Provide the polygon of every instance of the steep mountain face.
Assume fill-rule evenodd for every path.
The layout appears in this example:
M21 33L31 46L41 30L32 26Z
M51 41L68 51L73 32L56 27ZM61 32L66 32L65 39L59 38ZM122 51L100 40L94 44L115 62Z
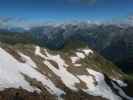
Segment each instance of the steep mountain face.
M133 29L132 27L128 27L128 28L124 30L123 34L119 35L121 34L117 34L113 39L110 44L111 45L109 45L100 52L106 57L111 60L118 65L122 67L123 71L127 72L131 72L132 74L133 70L133 66L132 68L133 62L132 63L133 57L133 51L132 53L133 49ZM113 56L110 56L111 55Z
M123 81L126 75L122 72L114 65L95 52L95 51L89 48L85 45L81 47L80 45L75 47L71 45L65 45L62 49L58 50L51 50L47 48L29 44L29 45L20 44L12 45L1 43L0 46L0 100L7 100L12 98L14 100L28 100L133 100L132 95L133 97L132 91L128 91L128 84ZM129 94L130 96L126 95Z

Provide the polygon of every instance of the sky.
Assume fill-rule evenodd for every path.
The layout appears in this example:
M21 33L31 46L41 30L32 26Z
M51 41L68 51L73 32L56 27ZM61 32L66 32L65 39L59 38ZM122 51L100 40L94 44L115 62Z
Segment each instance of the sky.
M119 19L121 17L128 16L129 14L133 14L133 0L0 0L0 17L10 17L24 19L28 19L36 21L56 21L75 20L110 20L114 18L118 18Z

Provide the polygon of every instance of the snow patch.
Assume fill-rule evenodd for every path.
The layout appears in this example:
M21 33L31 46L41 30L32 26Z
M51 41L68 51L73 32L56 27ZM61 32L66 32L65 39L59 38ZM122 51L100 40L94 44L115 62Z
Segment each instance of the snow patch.
M121 100L121 98L119 96L115 95L111 89L106 83L104 79L104 75L101 73L95 71L91 69L87 69L88 73L89 71L90 76L93 76L93 79L94 77L97 83L94 87L94 81L93 83L92 78L88 78L87 80L91 80L90 84L88 81L84 80L84 82L86 82L88 89L84 89L82 90L89 94L95 96L103 96L101 97L106 98L110 100ZM90 85L91 84L93 85Z
M125 83L121 80L115 80L114 78L115 83L116 81L118 85L119 84L120 87L127 87L127 84Z
M26 62L24 63L22 63L18 61L3 49L1 47L0 49L0 90L4 90L6 88L17 88L22 87L22 88L27 90L31 92L36 91L40 92L41 91L37 88L32 86L28 83L28 80L27 82L22 74L24 74L29 77L33 79L35 79L43 84L46 89L52 94L58 95L58 96L62 94L64 94L64 92L55 86L47 77L43 75L39 72L36 70L34 69L37 68L36 64L30 59L31 58L21 53L18 53L24 58L22 59L26 59Z
M78 57L72 57L70 58L73 64L74 64L81 59Z
M74 64L75 67L80 67L82 65L80 64Z
M113 82L112 83L113 87L118 90L119 94L123 97L128 100L133 100L133 97L130 97L126 95L124 91Z
M44 60L44 64L48 66L48 68L52 70L58 77L60 77L64 84L69 88L75 91L77 91L77 88L75 86L76 83L80 83L80 82L75 76L70 73L64 68L62 67L61 69L61 67L58 69L55 68L51 63L46 60L45 62Z
M78 67L81 66L81 64L78 64L76 62L79 61L80 59L84 59L86 56L88 56L89 54L92 54L94 52L91 49L82 49L83 50L79 49L79 51L82 51L82 52L76 52L76 56L73 56L69 58L71 59L73 65L74 64L74 66L78 66ZM85 52L83 53L83 52ZM85 53L85 55L84 54Z
M48 66L48 68L54 72L58 77L60 77L64 84L71 89L75 91L79 90L75 87L76 82L77 83L80 83L79 79L77 79L74 75L67 71L66 67L68 67L68 66L65 62L60 56L61 55L53 55L48 53L46 49L45 48L45 52L46 56L43 55L43 53L42 55L40 50L37 46L36 48L36 52L35 53L39 56L40 56L45 59L44 62L44 64ZM58 69L53 66L48 60L51 60L57 63L59 68Z
M85 55L84 54L80 52L76 52L77 57L81 58L82 59L86 58L85 57Z
M94 81L92 77L93 76L81 75L76 76L81 80L87 84L85 85L89 88L87 89L94 88L95 88Z
M88 73L94 76L97 82L103 80L104 80L104 75L102 73L94 71L95 70L89 69L87 67L87 71L90 72Z
M86 55L88 56L89 54L93 54L93 51L90 49L84 49L82 50L85 54Z

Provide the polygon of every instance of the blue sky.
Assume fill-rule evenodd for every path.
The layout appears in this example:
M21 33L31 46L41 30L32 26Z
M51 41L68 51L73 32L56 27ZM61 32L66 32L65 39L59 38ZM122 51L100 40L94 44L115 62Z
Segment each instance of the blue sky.
M133 13L133 0L5 0L0 0L0 16L4 17L8 17L21 18L28 19L36 21L42 21L40 20L49 21L56 21L73 20L110 20L113 18L118 18L124 16L126 16ZM94 2L92 3L91 1L92 1Z

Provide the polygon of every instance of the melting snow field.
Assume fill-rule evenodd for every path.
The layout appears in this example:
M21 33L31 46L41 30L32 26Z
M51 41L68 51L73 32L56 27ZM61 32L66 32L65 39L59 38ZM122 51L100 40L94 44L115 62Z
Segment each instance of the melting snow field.
M98 84L94 87L96 88L93 88L85 90L87 92L90 94L98 96L99 95L105 98L109 98L111 100L121 100L121 98L119 96L115 95L111 89L106 83L104 79L104 75L91 69L87 69L87 70L89 73L90 74L94 76L97 83Z
M122 82L123 81L118 80L116 81L120 86L118 86L114 83L112 83L113 87L119 91L120 96L116 95L112 90L108 84L106 83L104 75L101 73L88 68L85 70L89 73L86 75L77 75L68 71L67 68L70 67L61 57L59 54L55 55L50 54L46 49L44 49L45 53L46 54L42 54L39 46L36 46L35 51L35 55L40 57L43 58L43 63L58 77L59 77L64 84L65 86L74 91L78 91L80 89L85 92L91 95L96 96L100 96L104 98L106 98L110 100L122 100L121 96L129 100L133 100L133 98L130 97L126 95L122 89L120 87L127 85ZM29 82L24 78L23 74L27 76L32 79L37 79L35 80L42 83L42 84L51 94L56 95L59 97L63 94L67 94L61 89L56 87L56 85L46 76L45 76L35 69L38 68L35 62L33 62L31 58L27 56L20 52L17 53L22 57L22 58L25 62L26 63L22 63L17 60L7 52L4 49L0 48L0 90L4 90L6 88L18 88L20 87L27 90L31 92L35 91L42 92L38 88L31 86ZM74 64L78 66L81 66L80 62L78 65L76 62L81 59L86 58L84 57L89 56L90 53L92 53L94 52L89 49L85 49L81 51L83 52L75 52L77 56L73 56L69 58L72 60L72 64ZM76 86L76 84L80 84L80 83L82 80L85 84L87 88L88 89L82 89ZM53 65L52 64L49 60L53 61L53 62L57 63L58 67L58 68ZM61 98L59 98L59 100L63 99Z
M91 95L96 96L103 96L101 97L106 98L110 100L122 100L121 97L117 96L106 83L104 79L104 75L101 73L95 71L91 69L86 69L90 75L77 75L77 76L73 74L68 71L67 72L67 67L70 66L66 64L64 60L59 56L61 55L53 55L48 53L47 50L43 50L45 51L45 55L42 54L40 48L41 47L36 47L35 54L43 58L44 58L44 64L47 65L50 70L54 72L57 76L61 78L62 82L70 89L73 90L77 90L80 88L76 87L76 83L80 83L80 80L82 80L86 85L88 89L81 89L85 92ZM70 57L70 60L71 58L73 64L76 64L77 61L81 59L85 58L85 56L90 54L90 53L94 53L91 50L87 51L85 49L85 55L84 54L80 52L76 52L76 54L77 56ZM59 68L54 67L48 60L51 60L57 63ZM97 83L97 85L95 85L95 80ZM131 100L130 98L129 100Z
M77 67L81 66L81 64L76 63L81 60L79 59L84 59L86 56L90 56L88 55L95 53L90 49L81 49L83 50L79 49L81 52L76 52L76 56L74 56L70 57L71 60L73 65ZM85 53L82 53L83 52Z
M36 55L39 55L45 59L44 64L48 66L48 68L54 72L58 77L60 77L64 84L68 87L73 90L77 90L77 88L75 86L76 83L80 83L80 82L74 75L67 71L65 67L69 66L63 61L65 60L61 59L60 55L53 55L49 54L45 49L46 53L46 56L42 55L40 51L40 48L38 47L36 47L36 53L35 51ZM60 69L55 68L49 61L46 60L51 60L57 63L59 68Z
M30 85L25 79L22 74L24 74L31 78L33 78L40 82L42 82L42 83L47 89L51 94L55 94L59 95L64 94L64 92L56 87L55 86L47 77L43 75L39 72L36 70L34 69L37 68L37 67L33 61L27 56L23 54L21 54L22 58L26 60L26 63L21 63L15 59L9 54L4 50L1 47L0 50L0 89L3 90L5 88L12 88L10 87L17 88L22 87L22 88L32 92L35 90L39 91L40 93L40 90L34 87L30 86Z

